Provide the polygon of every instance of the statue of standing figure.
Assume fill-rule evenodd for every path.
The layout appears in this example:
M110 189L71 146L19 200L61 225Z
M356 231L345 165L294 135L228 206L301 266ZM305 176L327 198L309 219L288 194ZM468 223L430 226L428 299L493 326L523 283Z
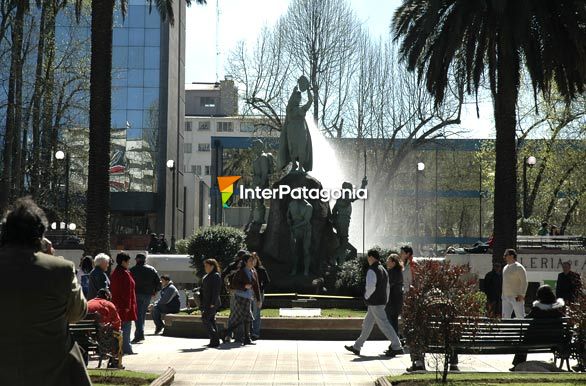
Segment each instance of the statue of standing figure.
M293 267L291 273L292 276L297 274L299 263L299 250L301 247L304 260L304 275L308 277L311 259L310 249L312 232L311 220L313 212L313 206L306 200L301 199L291 200L288 206L287 217L287 222L289 225L291 233L291 247L293 258Z
M264 189L269 188L269 180L270 176L273 172L274 159L272 154L265 152L265 146L261 139L255 139L252 143L252 147L255 154L259 155L253 162L252 167L253 171L252 186L253 189L257 188ZM250 223L263 224L265 219L265 213L266 209L263 198L260 197L252 201L251 211L249 221Z
M306 114L313 102L313 96L309 88L309 81L305 76L301 76L298 80L298 86L295 86L287 104L285 121L280 135L279 158L279 168L282 169L292 162L292 171L298 170L304 172L311 171L313 165L311 136L305 118ZM301 93L307 91L308 102L301 106Z
M334 228L336 229L339 246L336 252L336 261L337 265L341 265L346 259L348 249L351 256L356 256L357 252L356 248L351 244L349 242L349 229L352 211L352 204L357 198L339 198L336 202L332 210L332 217ZM353 185L349 182L344 182L342 185L342 189L353 189ZM362 181L361 189L364 189L368 185L367 177L365 176Z

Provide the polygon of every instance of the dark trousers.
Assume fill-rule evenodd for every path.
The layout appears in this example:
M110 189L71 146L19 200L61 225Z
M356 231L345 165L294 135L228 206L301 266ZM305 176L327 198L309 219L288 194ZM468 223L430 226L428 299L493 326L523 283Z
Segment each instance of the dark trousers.
M216 321L216 309L207 309L202 312L202 321L207 330L211 342L219 342L218 331Z
M176 313L178 311L172 310L166 305L162 304L159 304L154 307L152 312L152 316L154 323L157 328L164 328L165 326L163 319L166 314Z
M138 294L136 295L137 305L137 319L135 322L135 330L134 339L144 339L144 328L146 316L150 302L152 295Z

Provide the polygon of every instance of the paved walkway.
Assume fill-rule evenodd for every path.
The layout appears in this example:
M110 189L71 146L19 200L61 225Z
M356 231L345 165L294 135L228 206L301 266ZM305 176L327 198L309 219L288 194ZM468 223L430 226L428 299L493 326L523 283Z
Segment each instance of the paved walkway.
M351 342L327 341L258 341L255 346L238 347L235 343L222 345L219 349L205 349L208 340L173 338L147 335L145 343L134 345L136 355L124 357L124 366L130 370L153 372L162 372L168 367L174 368L177 373L173 385L181 386L194 385L338 385L373 385L375 380L379 377L391 374L402 374L410 364L409 354L389 360L379 355L387 348L387 343L382 341L368 341L362 351L363 356L357 357L346 351L343 345ZM511 365L513 355L491 355L489 356L460 356L460 369L464 371L491 372L498 371L506 371ZM551 360L552 356L547 354L529 355L530 360ZM154 327L149 321L146 331L153 331ZM429 362L428 369L432 368L433 364Z

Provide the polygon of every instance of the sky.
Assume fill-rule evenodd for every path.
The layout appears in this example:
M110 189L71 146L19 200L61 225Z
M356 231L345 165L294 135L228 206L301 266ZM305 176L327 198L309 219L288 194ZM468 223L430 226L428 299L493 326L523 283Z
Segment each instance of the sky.
M243 39L249 46L254 43L262 27L267 24L272 26L286 11L290 0L207 0L208 4L204 6L193 5L187 9L186 32L186 82L216 82L216 68L218 68L218 79L224 79L224 61L230 51ZM401 0L349 0L358 17L374 38L388 34L393 13L400 4ZM480 120L476 116L476 108L472 97L469 102L464 105L462 119L462 126L467 132L459 136L463 138L494 138L491 103L481 103L480 108ZM216 15L217 3L220 9L218 35L219 57L218 66L216 66Z

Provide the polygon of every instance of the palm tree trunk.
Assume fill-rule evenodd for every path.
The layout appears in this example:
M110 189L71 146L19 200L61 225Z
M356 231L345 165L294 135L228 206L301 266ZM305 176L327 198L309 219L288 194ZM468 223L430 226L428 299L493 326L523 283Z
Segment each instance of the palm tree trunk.
M514 52L510 47L510 42L506 42L507 36L506 33L499 43L499 54L497 84L493 96L496 133L496 144L495 148L496 158L494 196L494 233L493 262L502 262L504 249L516 247L517 228L516 224L517 212L517 176L516 129L516 105L518 94L518 84L519 64Z
M101 1L92 1L91 40L90 108L90 124L86 220L86 229L85 252L91 256L101 252L109 253L109 227L110 205L109 174L111 113L111 80L112 58L112 44L114 0L103 0Z

